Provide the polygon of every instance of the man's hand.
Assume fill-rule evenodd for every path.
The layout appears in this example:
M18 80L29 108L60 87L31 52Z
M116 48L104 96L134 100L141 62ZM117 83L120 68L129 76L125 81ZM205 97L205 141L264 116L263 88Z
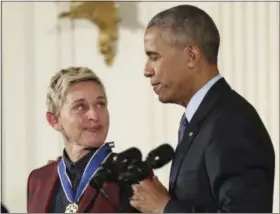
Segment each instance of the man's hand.
M59 156L59 158L58 156L56 160L48 160L47 165L51 164L60 160L61 158L61 156Z
M132 188L134 192L134 194L130 202L131 206L132 206L142 212L149 213L163 213L164 209L170 198L169 194L167 190L157 178L158 177L153 177L153 179L147 179L143 181L142 181L138 184L133 185Z

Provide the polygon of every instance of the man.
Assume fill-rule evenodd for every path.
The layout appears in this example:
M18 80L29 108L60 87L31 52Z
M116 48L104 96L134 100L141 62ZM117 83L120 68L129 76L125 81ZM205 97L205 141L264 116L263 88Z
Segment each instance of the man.
M165 212L169 213L208 212L272 212L275 156L272 143L265 127L253 106L231 88L219 73L217 62L220 39L218 29L209 15L199 8L188 5L180 5L161 12L151 19L146 29L144 40L145 51L148 57L144 74L150 80L155 92L162 103L172 103L184 106L186 110L182 116L179 133L179 139L171 169L169 191L156 178L151 181L145 180L133 186L134 194L131 200L131 205L143 212Z

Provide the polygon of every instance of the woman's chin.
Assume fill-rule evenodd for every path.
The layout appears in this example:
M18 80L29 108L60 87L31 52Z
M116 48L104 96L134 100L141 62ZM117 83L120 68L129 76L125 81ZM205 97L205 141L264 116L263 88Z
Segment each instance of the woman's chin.
M103 145L104 143L104 141L95 141L93 142L92 140L91 142L87 142L83 143L83 147L84 146L87 148L97 148Z

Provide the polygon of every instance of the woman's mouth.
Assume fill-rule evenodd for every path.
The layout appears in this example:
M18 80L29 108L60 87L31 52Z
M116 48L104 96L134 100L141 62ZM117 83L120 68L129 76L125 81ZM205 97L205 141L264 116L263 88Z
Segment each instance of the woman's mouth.
M95 132L100 131L103 127L100 125L96 126L95 126L87 128L86 130L90 132Z

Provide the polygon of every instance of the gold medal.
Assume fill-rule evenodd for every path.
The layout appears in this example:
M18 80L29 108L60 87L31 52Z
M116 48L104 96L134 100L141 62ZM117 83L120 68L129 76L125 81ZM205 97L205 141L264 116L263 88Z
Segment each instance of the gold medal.
M75 203L71 204L69 204L66 208L65 213L76 213L78 209L78 205Z

